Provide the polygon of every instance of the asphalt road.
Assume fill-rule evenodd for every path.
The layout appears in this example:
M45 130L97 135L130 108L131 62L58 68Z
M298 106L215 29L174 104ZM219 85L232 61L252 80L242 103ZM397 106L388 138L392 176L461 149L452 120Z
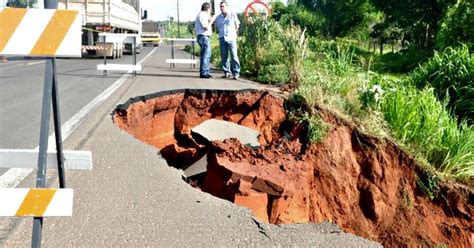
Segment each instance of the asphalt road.
M45 69L45 60L23 60L15 59L5 63L0 63L0 149L32 149L38 146L41 112L41 107ZM94 58L66 59L57 59L58 82L61 122L65 122L123 75L125 72L109 72L107 77L103 76L102 71L97 71L96 65L104 62L102 58ZM121 59L108 60L108 63L126 64L132 62L132 55L124 55ZM143 47L141 53L137 55L137 62L154 49L150 47Z
M40 123L42 106L43 89L45 73L45 60L19 58L15 57L9 59L7 63L0 63L0 149L33 149L39 146ZM73 59L57 59L57 72L60 108L60 114L62 125L111 85L126 73L119 71L109 72L105 78L103 72L96 69L98 64L104 63L103 58L94 57L85 55L81 58ZM133 60L133 55L125 55L121 58L113 60L108 59L106 63L123 64L131 64ZM150 47L143 47L141 53L137 55L137 63L154 49ZM8 184L2 176L8 169L0 168L0 185ZM53 125L51 120L49 134L53 132Z

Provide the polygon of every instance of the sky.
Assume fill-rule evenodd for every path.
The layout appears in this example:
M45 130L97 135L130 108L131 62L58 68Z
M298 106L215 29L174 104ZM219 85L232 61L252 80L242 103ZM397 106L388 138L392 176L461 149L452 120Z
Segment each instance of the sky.
M141 0L141 6L142 10L147 10L148 18L150 20L155 20L159 21L168 19L168 17L173 17L176 21L177 15L177 1L179 1L180 15L180 21L194 21L197 15L200 10L202 3L206 2L206 0ZM226 0L229 6L229 10L234 12L239 13L243 12L249 3L253 2L253 0ZM220 13L219 6L220 0L215 0L216 8L216 13ZM271 2L268 0L263 0L263 2Z
M194 21L197 15L200 10L201 6L206 0L141 0L141 10L147 10L148 20L158 20L156 21L168 20L169 17L173 17L177 21L177 1L179 1L180 17L180 21ZM226 0L229 6L229 10L238 13L242 13L248 5L255 0ZM215 5L216 13L220 13L219 6L221 0L215 0ZM0 7L1 9L8 0L0 0ZM273 1L271 0L261 0L266 3ZM278 1L286 3L286 0L280 0ZM43 0L38 0L38 2L43 2ZM258 7L262 5L254 5ZM207 2L211 1L207 0Z

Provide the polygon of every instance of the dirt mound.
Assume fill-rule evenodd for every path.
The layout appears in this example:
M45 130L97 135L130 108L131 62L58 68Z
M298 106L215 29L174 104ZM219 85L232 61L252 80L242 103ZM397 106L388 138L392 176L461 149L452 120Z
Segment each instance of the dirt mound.
M168 92L132 99L117 109L113 118L116 124L139 139L160 149L162 154L171 165L181 168L190 165L206 153L208 160L207 173L198 186L205 191L251 209L260 220L276 224L330 221L338 224L346 231L377 241L388 246L433 246L443 244L462 247L473 247L473 224L474 197L473 190L464 186L434 180L408 155L399 149L395 143L386 139L378 139L360 133L355 126L330 113L322 111L322 118L331 125L323 143L307 145L299 139L304 132L304 128L285 120L284 100L266 92L254 91L229 92L225 91L183 91L178 92ZM257 149L242 146L236 138L207 144L193 138L191 128L210 118L229 121L259 130L262 134L260 139L261 147ZM427 193L434 199L429 199Z

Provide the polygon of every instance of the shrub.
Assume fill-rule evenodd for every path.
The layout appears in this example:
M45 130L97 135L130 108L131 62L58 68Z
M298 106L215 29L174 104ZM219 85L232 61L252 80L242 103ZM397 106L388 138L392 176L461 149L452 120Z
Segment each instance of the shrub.
M256 79L258 81L263 83L274 84L284 84L288 82L288 69L286 65L284 64L269 64L271 65L266 65L262 67Z

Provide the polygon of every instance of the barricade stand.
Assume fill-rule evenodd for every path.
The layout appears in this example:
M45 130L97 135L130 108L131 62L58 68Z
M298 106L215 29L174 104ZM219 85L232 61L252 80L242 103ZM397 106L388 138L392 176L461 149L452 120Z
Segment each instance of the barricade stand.
M60 116L57 74L55 57L81 57L81 25L80 16L77 11L55 10L58 1L45 0L45 7L51 9L23 9L7 8L0 11L0 32L3 36L0 40L0 55L32 56L46 59L45 77L43 90L39 150L0 150L0 167L28 167L33 168L33 159L37 161L37 169L36 188L28 189L0 189L0 216L15 216L34 217L32 240L32 247L41 247L43 216L72 216L73 190L65 188L66 184L64 172L64 167L70 157L75 157L79 169L90 169L92 165L90 152L80 152L72 153L63 151ZM51 158L55 154L59 179L60 189L45 189L46 183L46 173L47 165L52 166ZM51 111L52 104L56 150L56 154L50 152L49 160L47 151ZM35 26L36 32L31 32L31 26ZM74 167L74 158L70 167Z
M175 64L177 63L182 64L190 64L190 69L195 68L197 61L195 58L194 51L196 40L197 39L191 38L171 38L167 40L172 43L171 44L171 59L166 59L166 63L170 63L170 68L175 68ZM191 59L175 59L175 43L179 43L177 42L190 42L192 46L192 48Z
M129 71L133 71L133 74L136 78L136 72L142 70L141 65L136 65L136 47L139 42L139 36L136 34L127 34L105 33L99 33L99 38L102 42L111 43L132 43L133 64L129 65L130 64L107 64L107 58L104 53L104 63L97 65L97 70L103 70L103 75L107 77L107 71L110 70Z

